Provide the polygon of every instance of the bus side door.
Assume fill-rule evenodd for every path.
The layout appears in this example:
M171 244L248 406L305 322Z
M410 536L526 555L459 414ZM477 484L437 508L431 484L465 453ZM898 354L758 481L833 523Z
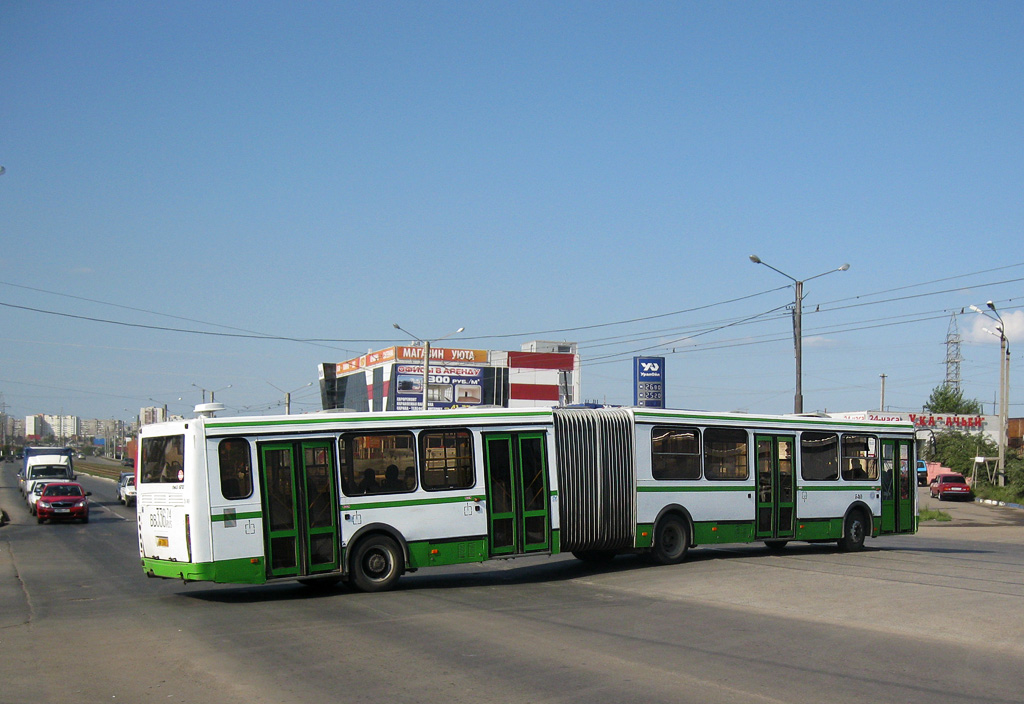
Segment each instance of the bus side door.
M794 457L795 438L791 436L773 436L757 434L756 438L757 452L757 499L755 537L759 539L788 539L794 537L795 515L795 490Z
M916 478L913 463L911 441L882 439L881 444L882 451L881 502L882 510L881 533L913 532L916 528L915 519Z
M333 444L328 440L260 444L260 479L262 492L267 568L267 577L300 576L339 570L340 565L338 539L338 492L333 457Z
M491 556L497 556L551 551L550 515L545 442L544 434L537 432L484 434L488 508L489 548Z

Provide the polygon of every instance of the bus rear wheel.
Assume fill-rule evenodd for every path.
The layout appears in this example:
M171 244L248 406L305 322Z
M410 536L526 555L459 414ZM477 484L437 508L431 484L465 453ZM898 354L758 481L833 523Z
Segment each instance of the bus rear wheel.
M868 529L868 525L862 511L855 511L848 516L844 522L843 535L838 542L838 546L841 551L848 552L861 551L863 548Z
M404 561L401 550L394 540L385 535L374 535L361 540L357 545L354 552L351 567L351 581L360 591L371 592L387 591L393 587L402 573Z
M664 518L659 522L654 534L654 542L651 554L656 561L663 565L678 564L684 560L689 546L689 532L686 522L678 516L672 515Z

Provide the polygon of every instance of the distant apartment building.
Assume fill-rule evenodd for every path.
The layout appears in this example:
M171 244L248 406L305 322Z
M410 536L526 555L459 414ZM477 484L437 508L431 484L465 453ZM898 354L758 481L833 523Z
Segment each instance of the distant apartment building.
M47 436L52 436L52 431L45 420L45 416L39 415L26 416L25 421L25 437L38 439Z
M54 438L61 440L65 440L77 437L80 433L79 420L76 416L68 415L44 415L44 421L49 426L50 432Z
M166 408L160 407L145 407L140 409L139 416L139 424L145 425L167 421L167 413Z

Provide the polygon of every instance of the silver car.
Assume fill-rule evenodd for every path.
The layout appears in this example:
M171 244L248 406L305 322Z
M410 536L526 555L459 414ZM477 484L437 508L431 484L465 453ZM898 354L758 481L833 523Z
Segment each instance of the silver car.
M32 490L25 494L26 500L30 514L36 515L36 503L47 485L47 482L41 481L36 481L33 486Z
M136 490L134 474L128 473L122 473L117 489L117 499L126 506L130 506L134 505L136 498Z

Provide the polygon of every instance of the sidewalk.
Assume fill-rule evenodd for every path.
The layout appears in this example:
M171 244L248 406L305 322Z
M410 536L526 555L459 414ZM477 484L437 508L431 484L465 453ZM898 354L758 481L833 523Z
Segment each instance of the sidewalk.
M16 567L9 542L3 532L4 528L0 530L0 651L3 651L3 644L7 639L4 635L4 630L9 628L26 625L31 621L31 608Z

